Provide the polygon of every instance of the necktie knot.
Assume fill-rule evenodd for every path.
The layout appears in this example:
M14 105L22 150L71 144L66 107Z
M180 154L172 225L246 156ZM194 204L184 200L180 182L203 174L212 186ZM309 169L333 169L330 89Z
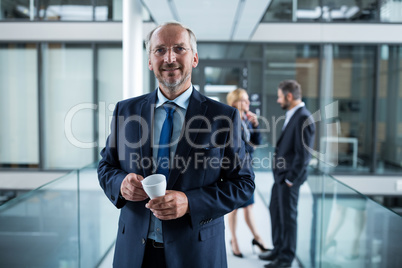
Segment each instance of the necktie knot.
M162 105L163 107L166 112L166 116L168 117L172 117L174 112L175 112L176 106L174 103L170 102L166 102Z

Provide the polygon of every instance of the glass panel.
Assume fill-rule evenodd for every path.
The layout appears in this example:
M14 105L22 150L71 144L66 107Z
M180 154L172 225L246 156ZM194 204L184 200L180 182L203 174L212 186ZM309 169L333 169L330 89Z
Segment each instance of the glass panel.
M97 178L96 165L85 168L79 171L79 183L80 195L79 204L80 208L79 212L80 218L80 245L81 267L97 267L98 263L103 257L108 250L112 247L116 238L116 234L119 212L107 198L99 185Z
M315 174L314 172L310 172L308 179L300 188L298 207L298 226L297 249L296 254L303 266L304 267L330 267L328 266L320 266L321 259L320 254L322 227L323 210L321 202L323 193L323 178L321 174Z
M383 45L382 50L380 64L380 83L378 97L378 104L377 141L377 173L392 172L390 173L401 172L402 164L402 77L402 46L389 46Z
M399 0L382 0L381 3L380 17L382 22L402 22L402 2Z
M109 20L118 21L122 21L123 15L123 1L121 0L95 0L95 20L100 21L105 21ZM143 6L142 9L142 18L144 22L148 22L153 20L152 19L147 9Z
M0 267L78 267L78 210L77 203L78 199L77 186L77 173L73 172L39 189L32 191L25 195L10 201L0 207Z
M35 13L36 11L34 7L34 0L0 0L0 20L5 20L9 19L16 20L33 20L36 14Z
M57 20L80 21L92 21L94 17L94 9L92 4L93 0L37 0L41 2L40 3L39 18L45 20ZM99 16L103 13L105 9L99 9Z
M43 45L44 87L44 139L44 166L46 169L55 168L77 168L85 166L94 161L94 155L93 151L96 146L94 139L94 113L97 107L93 102L93 53L90 46L82 45L73 45L50 44L48 45Z
M320 63L319 56L319 47L314 45L266 45L264 53L264 63L265 67L264 80L264 84L265 88L262 92L263 105L262 110L262 115L267 119L270 124L270 132L267 137L268 142L274 146L280 134L283 125L285 113L277 102L277 91L279 83L284 80L291 79L297 80L300 84L302 89L302 98L309 110L313 113L318 110L318 81Z
M99 134L98 151L104 148L106 143L106 139L110 132L110 121L114 110L115 104L123 98L122 93L122 46L101 46L98 50L98 54L97 79L98 83L99 105L98 109L99 113Z
M349 0L339 0L335 1L331 0L322 0L322 19L326 21L378 21L378 13L377 0L363 0L359 1Z
M122 0L96 0L95 3L95 20L99 21L114 20L122 20Z
M320 4L321 0L304 0L302 1L297 1L297 5L296 18L297 21L317 21L321 20L321 17L323 13Z
M283 21L292 21L293 11L293 0L272 0L271 4L270 5L262 19L262 22Z
M0 267L35 267L40 268L67 267L97 267L114 244L116 235L119 212L105 196L97 180L97 162L85 168L70 173L27 193L20 195L0 206Z
M39 161L39 134L38 107L37 56L35 44L8 44L0 46L0 114L3 114L0 118L0 167L38 167Z
M324 175L324 188L325 194L322 203L323 212L322 217L323 228L322 247L322 261L325 263L331 263L335 260L341 260L342 266L357 267L363 267L365 263L365 256L367 256L367 246L370 242L370 238L368 235L366 216L367 218L367 198L358 194L353 190Z
M211 60L220 59L238 59L261 58L262 52L261 45L245 44L220 44L202 43L197 45L198 55L199 53L200 60L205 59Z
M359 172L369 172L372 163L373 113L373 95L375 83L374 79L375 47L367 46L348 46L328 45L324 51L324 56L325 62L323 67L322 78L323 83L322 92L322 96L326 98L321 105L326 109L324 106L333 103L338 106L339 112L338 116L332 118L337 128L330 133L326 124L321 124L321 137L320 142L321 152L337 157L332 163L336 171ZM329 152L323 151L330 148L337 151Z
M364 0L360 1L348 0L336 0L338 1L330 0L273 0L266 12L261 22L290 21L360 21L378 21L378 0ZM384 13L387 13L389 7L384 7Z
M399 242L402 237L402 217L375 202L325 174L313 172L309 177L308 181L302 187L300 191L298 225L298 244L296 254L304 267L396 267L402 262L402 256L398 254L400 246Z
M114 2L116 1L110 0L96 0L95 3L94 16L96 21L102 21L113 20L116 12L120 11L121 14L122 9L121 5L120 10L116 10L115 12L114 7L115 9ZM120 3L118 4L122 4L122 1L117 1Z
M230 67L220 66L207 66L204 68L205 82L204 91L207 96L213 98L218 101L226 103L226 97L227 93L239 87L245 88L246 78L243 74L243 67L234 65Z

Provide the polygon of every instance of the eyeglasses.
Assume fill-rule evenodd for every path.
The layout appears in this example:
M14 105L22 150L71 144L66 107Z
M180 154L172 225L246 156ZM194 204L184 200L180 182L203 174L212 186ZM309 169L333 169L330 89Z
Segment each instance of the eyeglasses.
M186 48L182 46L174 46L172 47L160 47L156 49L152 50L152 53L156 56L161 57L165 55L168 51L168 50L172 49L173 52L177 55L183 55L188 51L192 49L190 48Z

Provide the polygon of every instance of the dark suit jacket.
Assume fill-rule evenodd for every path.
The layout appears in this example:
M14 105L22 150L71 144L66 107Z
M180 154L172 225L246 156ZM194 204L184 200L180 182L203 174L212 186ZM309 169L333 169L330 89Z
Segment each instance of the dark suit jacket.
M175 155L178 159L189 161L188 168L172 167L166 189L183 191L188 197L190 213L176 220L162 221L165 254L168 267L176 268L183 267L227 267L224 234L224 215L246 202L251 196L254 190L254 174L251 168L250 159L246 156L243 143L240 136L240 118L236 109L212 100L193 90L184 122L191 130L179 141ZM157 99L157 90L149 94L119 102L116 107L106 147L101 152L102 158L98 167L98 175L100 184L106 195L117 208L121 208L114 260L114 267L141 267L150 220L150 211L144 205L149 201L135 202L126 201L119 196L120 186L127 173L136 173L145 177L154 173L148 161L152 156L152 133L154 105Z
M301 185L307 178L307 170L306 168L311 158L311 154L306 150L305 145L313 149L315 130L315 126L309 117L312 114L304 107L300 107L291 118L286 127L282 132L276 144L273 168L274 179L276 183L284 183L285 179L297 185Z

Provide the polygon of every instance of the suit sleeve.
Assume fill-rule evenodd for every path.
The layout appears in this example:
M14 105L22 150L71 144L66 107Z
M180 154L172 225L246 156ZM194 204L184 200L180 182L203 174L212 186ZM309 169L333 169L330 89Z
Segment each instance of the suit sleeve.
M250 136L250 141L254 146L259 145L261 144L261 140L262 140L261 136L261 132L260 131L259 126L255 127L252 126L251 122L249 122Z
M306 147L312 148L314 140L315 130L314 123L310 122L310 124L305 124L306 120L310 120L308 116L303 116L298 121L296 129L296 133L295 150L295 156L290 166L288 174L285 179L293 183L299 179L304 173L305 168L307 167L309 162L311 158L311 154L307 151Z
M215 183L185 192L187 196L189 204L192 226L202 225L222 216L227 213L237 208L250 199L254 191L255 186L254 181L254 174L251 167L251 160L249 156L245 151L245 146L241 136L240 119L237 110L233 110L232 118L233 126L227 134L227 140L231 145L225 147L222 159L229 159L230 165L224 167L221 165L220 178Z
M105 148L100 153L102 157L98 165L98 178L100 185L111 202L118 208L123 207L126 201L120 196L120 187L123 180L128 173L122 170L120 166L117 149L118 139L118 108L119 104L117 104L114 112L111 124L111 133L107 139Z

